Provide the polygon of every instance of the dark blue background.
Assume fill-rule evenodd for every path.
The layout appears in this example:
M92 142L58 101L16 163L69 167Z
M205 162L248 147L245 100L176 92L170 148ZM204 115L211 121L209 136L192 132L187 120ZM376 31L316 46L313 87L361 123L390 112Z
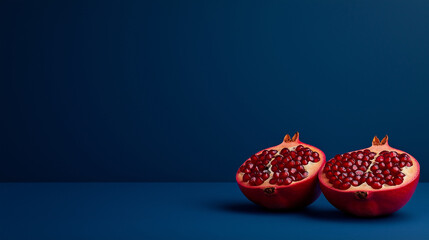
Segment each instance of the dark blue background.
M373 136L389 134L391 144L414 155L422 164L422 180L429 180L427 154L429 83L429 1L423 1L145 1L4 1L0 1L0 145L0 181L233 181L236 169L244 160L259 149L280 143L285 133L301 132L301 139L324 150L327 156L369 146Z

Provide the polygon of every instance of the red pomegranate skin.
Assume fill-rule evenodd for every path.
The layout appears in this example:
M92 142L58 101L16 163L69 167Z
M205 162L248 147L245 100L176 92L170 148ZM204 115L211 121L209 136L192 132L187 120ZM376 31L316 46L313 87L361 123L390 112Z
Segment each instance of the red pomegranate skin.
M317 175L313 175L313 176L299 182L299 184L294 184L287 187L274 187L273 193L269 193L266 189L254 187L254 188L245 187L239 183L238 185L243 194L251 201L266 208L271 209L281 209L285 210L298 209L307 206L312 203L320 196L321 192L317 179Z
M373 217L389 215L397 211L405 205L411 198L418 184L420 173L420 166L416 159L407 153L413 162L413 168L414 175L410 176L410 179L402 184L391 188L371 189L361 190L357 187L346 190L340 190L333 187L324 177L323 168L319 173L319 178L321 189L324 195L329 202L338 209L346 213L362 217ZM384 150L391 151L395 151L399 153L405 153L405 152L391 147L387 144L387 136L381 141L380 145L374 143L375 142L380 142L377 137L374 137L373 146L369 148L372 151L380 152Z
M268 209L277 210L292 210L302 208L312 203L320 196L321 192L318 181L317 174L326 161L325 154L319 149L313 146L304 143L299 140L299 133L296 133L292 139L287 135L282 143L276 146L265 149L264 150L269 150L274 149L278 150L284 148L292 148L301 145L319 153L320 161L315 165L308 167L309 172L309 176L304 179L286 186L282 185L280 186L268 184L268 179L262 186L251 186L241 181L241 177L239 173L236 174L236 179L239 187L243 194L251 201ZM262 150L255 154L261 154Z

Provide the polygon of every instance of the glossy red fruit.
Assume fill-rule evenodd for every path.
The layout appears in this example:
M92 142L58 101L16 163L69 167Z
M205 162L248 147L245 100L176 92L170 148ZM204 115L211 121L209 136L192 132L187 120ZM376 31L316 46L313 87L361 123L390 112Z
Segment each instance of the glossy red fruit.
M292 138L288 135L286 135L283 142L279 145L262 150L249 158L241 165L236 175L236 180L240 189L247 198L255 203L270 209L292 209L307 206L316 200L321 194L318 184L317 174L326 160L324 153L317 148L299 141L299 133L296 133Z
M336 156L325 164L322 171L319 172L319 178L321 189L327 200L337 208L345 212L358 216L370 217L390 214L398 210L408 202L413 194L417 186L420 174L420 166L416 159L406 152L393 148L388 145L388 138L387 136L381 141L375 136L371 147L351 152Z

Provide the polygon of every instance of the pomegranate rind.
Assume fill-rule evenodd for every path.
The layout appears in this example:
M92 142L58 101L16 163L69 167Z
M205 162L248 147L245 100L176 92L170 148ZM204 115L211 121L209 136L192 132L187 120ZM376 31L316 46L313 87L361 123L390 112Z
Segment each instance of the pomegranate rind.
M354 215L364 217L373 217L392 214L402 208L411 198L418 184L420 173L420 166L418 162L414 157L407 153L389 146L386 139L383 144L378 144L366 149L368 149L374 152L378 153L384 150L389 151L395 151L399 154L405 153L409 155L413 165L406 170L407 174L402 184L394 186L383 185L382 189L372 189L369 185L353 187L346 190L341 190L333 187L322 171L319 172L318 176L321 190L326 198L333 206L342 211Z

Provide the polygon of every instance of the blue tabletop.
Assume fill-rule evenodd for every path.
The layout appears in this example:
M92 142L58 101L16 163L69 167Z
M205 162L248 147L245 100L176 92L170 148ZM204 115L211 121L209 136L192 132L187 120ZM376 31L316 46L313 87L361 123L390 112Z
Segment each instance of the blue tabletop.
M350 217L333 208L323 196L303 211L295 212L274 212L266 211L248 201L241 193L235 183L2 183L0 187L0 239L172 239L315 239L374 239L408 239L411 235L416 239L429 239L429 217L427 200L429 196L429 183L420 183L414 196L406 206L391 216L373 219L363 219Z

